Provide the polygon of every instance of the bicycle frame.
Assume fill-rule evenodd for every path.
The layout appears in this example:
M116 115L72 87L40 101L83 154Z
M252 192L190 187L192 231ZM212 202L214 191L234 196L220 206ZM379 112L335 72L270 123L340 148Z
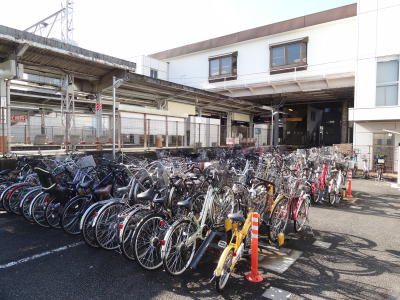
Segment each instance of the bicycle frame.
M234 271L233 270L236 264L240 259L243 253L244 248L243 241L247 234L251 226L252 220L252 210L250 210L244 223L241 229L239 231L239 226L237 223L233 223L228 218L225 222L225 230L227 231L232 230L233 234L229 244L225 248L222 253L218 262L218 264L214 272L214 276L221 276L223 269L224 264L230 251L233 249L234 251L234 257L232 263L230 267L230 271Z
M203 230L206 224L205 223L207 219L207 217L211 214L212 206L215 196L215 190L214 188L210 186L207 192L205 201L202 208L199 219L196 219L194 215L193 217L192 215L191 222L192 220L197 228L196 232L189 237L185 243L185 246L190 246L195 240L200 239L204 240L205 238L202 233Z

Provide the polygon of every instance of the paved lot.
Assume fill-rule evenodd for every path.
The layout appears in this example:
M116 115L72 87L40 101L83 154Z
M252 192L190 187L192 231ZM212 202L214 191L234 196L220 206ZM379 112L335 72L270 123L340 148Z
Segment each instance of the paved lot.
M274 287L291 293L290 299L400 299L400 192L389 187L389 184L370 181L354 180L354 200L346 201L336 208L324 206L313 207L311 213L311 228L300 235L290 234L286 247L290 251L301 254L293 264L283 273L261 268L265 280L260 283L249 283L243 278L243 274L248 271L248 263L242 262L235 276L229 282L224 295L215 293L213 283L208 282L212 276L215 258L211 253L196 271L186 274L182 277L171 277L162 271L148 272L144 271L134 263L128 261L118 253L89 248L78 238L69 236L60 231L42 228L26 222L20 217L0 213L0 299L193 299L265 299L267 288ZM263 266L269 262L262 261ZM280 293L275 290L273 295Z

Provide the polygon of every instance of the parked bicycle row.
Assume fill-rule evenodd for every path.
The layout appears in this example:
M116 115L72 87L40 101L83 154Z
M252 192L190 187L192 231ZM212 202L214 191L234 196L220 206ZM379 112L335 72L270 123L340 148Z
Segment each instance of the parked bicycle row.
M259 152L252 150L221 150L212 155L212 160L204 161L207 156L202 153L188 157L175 157L165 152L160 154L157 160L121 156L116 160L71 155L62 159L40 158L19 158L17 169L0 172L0 209L18 215L43 227L62 229L72 235L81 235L89 247L121 251L128 260L134 261L147 270L163 269L171 275L180 275L197 266L212 243L222 251L213 275L217 290L222 291L240 258L249 253L252 212L258 212L260 216L260 239L278 248L284 243L285 233L289 220L293 221L295 232L301 231L308 221L311 202L327 202L334 204L341 201L346 177L346 158L332 148L319 148L285 153L275 151Z

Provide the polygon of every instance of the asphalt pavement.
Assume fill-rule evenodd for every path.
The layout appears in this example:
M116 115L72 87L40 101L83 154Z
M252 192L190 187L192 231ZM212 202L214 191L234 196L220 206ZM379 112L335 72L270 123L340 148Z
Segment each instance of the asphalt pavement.
M229 281L223 295L215 292L214 283L210 282L217 257L215 251L209 251L197 269L186 273L179 277L172 277L162 270L152 272L143 270L135 263L127 260L117 252L90 248L83 243L80 237L72 237L59 230L54 230L27 223L22 217L0 213L0 299L169 299L265 299L273 293L276 300L286 292L290 295L290 299L400 299L400 192L390 187L389 183L383 183L372 180L354 180L353 191L354 198L344 201L335 207L320 205L311 208L309 227L301 234L289 233L285 248L299 253L283 273L265 268L269 258L261 264L260 269L264 279L261 283L250 283L243 277L249 270L249 264L246 260L241 261L235 274ZM282 294L276 293L277 288ZM284 255L282 261L287 261Z

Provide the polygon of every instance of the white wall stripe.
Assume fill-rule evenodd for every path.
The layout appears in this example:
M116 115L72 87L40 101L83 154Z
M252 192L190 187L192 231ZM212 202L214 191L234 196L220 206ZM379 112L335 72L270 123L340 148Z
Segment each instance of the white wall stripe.
M0 265L0 269L4 269L15 266L16 265L31 261L39 258L45 256L58 252L59 252L84 244L84 242L83 241L68 245L58 248L44 252L28 257L15 261L7 263L7 264Z

